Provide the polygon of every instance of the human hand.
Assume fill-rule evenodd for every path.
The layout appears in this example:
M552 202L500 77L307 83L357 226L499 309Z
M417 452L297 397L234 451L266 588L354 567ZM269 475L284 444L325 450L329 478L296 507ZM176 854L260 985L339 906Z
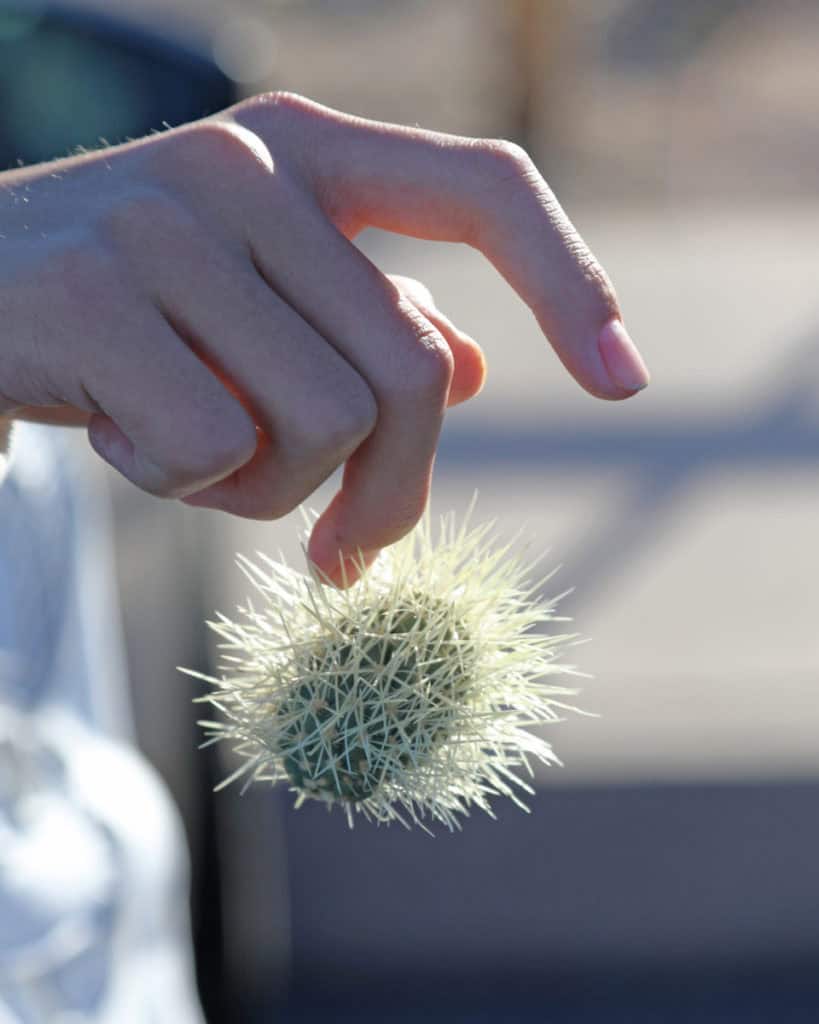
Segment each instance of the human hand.
M313 528L308 554L337 583L342 552L350 582L357 576L350 557L360 550L367 562L411 529L424 509L444 409L480 391L485 369L479 347L438 312L423 284L382 274L350 241L366 225L424 238L468 243L482 250L531 308L567 369L588 392L601 398L624 399L648 383L646 368L624 330L613 288L525 153L510 143L462 138L361 120L287 93L254 97L210 118L134 142L0 175L0 414L87 424L90 443L118 471L145 491L253 518L276 518L295 508L343 463L343 485Z

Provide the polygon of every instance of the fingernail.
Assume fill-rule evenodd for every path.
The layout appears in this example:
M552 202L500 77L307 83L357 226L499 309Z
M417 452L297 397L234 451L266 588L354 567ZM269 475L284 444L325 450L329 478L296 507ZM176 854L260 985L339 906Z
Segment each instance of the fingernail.
M650 374L637 348L631 339L621 321L613 319L603 327L598 340L598 349L611 381L614 385L627 391L634 392L641 390L647 386L650 380Z

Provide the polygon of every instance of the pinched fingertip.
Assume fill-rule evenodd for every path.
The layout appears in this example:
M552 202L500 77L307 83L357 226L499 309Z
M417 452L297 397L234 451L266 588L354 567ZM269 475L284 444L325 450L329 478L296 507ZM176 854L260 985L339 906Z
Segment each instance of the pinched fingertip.
M378 557L379 549L364 551L357 547L354 551L344 549L330 531L323 527L320 520L313 531L308 544L307 555L315 570L318 577L322 582L340 589L346 589L356 583Z

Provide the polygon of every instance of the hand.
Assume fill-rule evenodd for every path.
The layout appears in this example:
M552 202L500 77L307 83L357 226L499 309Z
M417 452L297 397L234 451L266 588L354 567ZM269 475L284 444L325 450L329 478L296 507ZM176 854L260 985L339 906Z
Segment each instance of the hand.
M600 398L624 399L647 383L646 368L624 330L613 288L525 153L511 143L461 138L362 120L288 94L256 96L210 118L128 144L0 175L0 414L86 423L91 444L104 459L145 491L253 518L281 517L307 498L338 465L345 464L342 487L314 526L308 553L322 571L340 581L339 557L362 551L367 561L411 529L424 509L444 409L480 391L485 368L479 347L438 312L423 284L382 274L350 241L367 224L427 239L467 242L483 251L532 309L565 366L585 389Z

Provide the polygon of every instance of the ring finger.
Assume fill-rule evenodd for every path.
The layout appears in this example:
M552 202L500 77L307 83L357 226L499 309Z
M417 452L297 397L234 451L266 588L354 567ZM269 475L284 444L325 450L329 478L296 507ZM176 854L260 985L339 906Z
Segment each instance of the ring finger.
M252 243L257 263L273 289L324 337L330 341L367 382L375 398L379 412L375 429L347 462L340 490L314 527L309 549L311 559L337 583L357 577L356 561L359 552L368 563L380 549L407 533L422 514L428 495L432 466L452 377L453 355L439 332L411 301L329 222L311 198L296 191L290 202L256 199L257 215Z
M199 239L186 260L177 261L175 275L158 275L154 290L156 300L174 330L244 404L257 426L259 443L252 459L226 478L185 499L189 504L217 508L249 518L277 518L297 506L359 446L375 425L376 404L367 384L349 363L259 276L248 255Z

